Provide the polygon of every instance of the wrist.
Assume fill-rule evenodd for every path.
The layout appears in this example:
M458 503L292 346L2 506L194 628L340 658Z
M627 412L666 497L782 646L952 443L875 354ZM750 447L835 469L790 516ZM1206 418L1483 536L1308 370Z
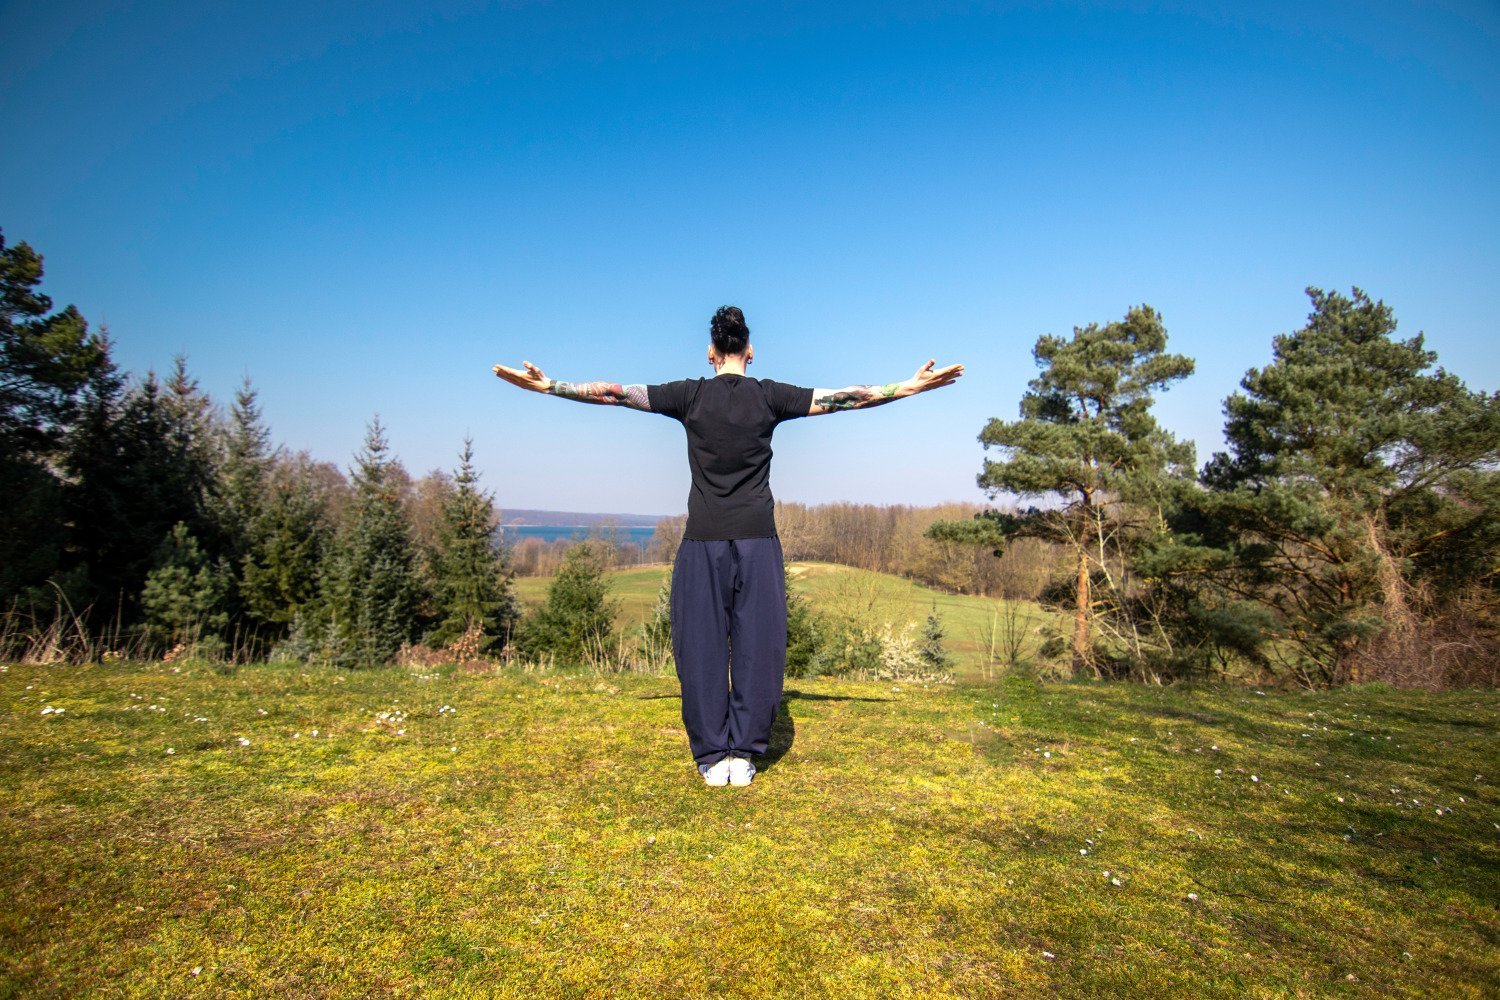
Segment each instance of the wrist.
M898 398L913 395L918 393L922 390L917 383L910 379L900 382L897 392Z

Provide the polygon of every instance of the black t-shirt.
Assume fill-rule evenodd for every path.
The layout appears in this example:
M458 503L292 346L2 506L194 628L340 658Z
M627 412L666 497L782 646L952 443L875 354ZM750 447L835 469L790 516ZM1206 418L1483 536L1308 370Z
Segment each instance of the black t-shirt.
M809 415L814 389L734 374L647 385L650 410L679 419L686 429L692 483L684 538L707 540L775 536L774 503L769 483L772 432L781 421Z

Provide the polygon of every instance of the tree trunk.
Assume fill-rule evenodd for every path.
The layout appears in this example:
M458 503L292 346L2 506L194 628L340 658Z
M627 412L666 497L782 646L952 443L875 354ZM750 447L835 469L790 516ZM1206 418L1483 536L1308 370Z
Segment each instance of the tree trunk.
M1088 614L1090 603L1090 578L1088 570L1088 559L1086 547L1081 544L1077 546L1077 573L1075 595L1075 623L1073 646L1072 668L1076 677L1093 665L1090 651Z

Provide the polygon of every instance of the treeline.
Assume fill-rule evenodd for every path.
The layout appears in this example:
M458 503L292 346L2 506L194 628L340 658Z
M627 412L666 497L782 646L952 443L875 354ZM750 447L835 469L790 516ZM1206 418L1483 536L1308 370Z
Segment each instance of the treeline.
M1028 540L1045 540L1063 553L1072 571L1043 597L1074 614L1070 653L1075 672L1100 676L1171 678L1244 669L1314 687L1370 679L1433 687L1495 683L1500 677L1500 401L1440 368L1421 335L1397 340L1394 312L1356 288L1350 297L1309 288L1313 309L1304 328L1273 338L1270 363L1249 372L1224 404L1228 449L1196 469L1194 450L1158 426L1151 412L1154 396L1192 373L1193 359L1168 353L1162 318L1148 306L1132 308L1122 321L1075 329L1071 338L1042 336L1032 352L1041 371L1021 400L1019 420L991 419L979 438L1001 456L986 460L979 481L991 494L1044 501L1021 512L994 510L932 526L933 536L996 552Z
M928 530L935 524L978 515L991 508L975 503L952 503L924 507L843 503L808 505L776 501L775 519L786 559L824 561L898 575L947 592L1019 600L1038 600L1057 575L1063 554L1055 545L1040 539L1021 539L999 553L945 537L936 537ZM670 562L685 530L686 514L659 521L647 553L653 561Z
M43 260L25 242L8 247L0 235L0 557L0 660L187 655L236 660L277 656L352 666L386 662L403 648L424 642L459 656L507 655L517 647L544 656L558 641L549 623L527 621L510 585L514 572L499 541L493 500L480 487L466 440L454 471L413 479L392 455L377 417L347 478L337 467L274 446L248 379L226 410L203 392L180 357L168 377L129 378L112 360L110 340L71 306L56 313L40 287Z

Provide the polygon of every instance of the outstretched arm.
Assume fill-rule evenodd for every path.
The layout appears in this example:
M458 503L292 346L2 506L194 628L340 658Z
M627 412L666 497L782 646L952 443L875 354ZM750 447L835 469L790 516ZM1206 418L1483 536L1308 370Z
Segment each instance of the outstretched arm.
M525 389L589 403L624 406L650 412L646 386L642 384L623 385L610 382L567 382L546 377L537 366L525 360L523 371L496 364L492 370L501 379Z
M881 405L890 401L952 384L963 374L963 364L957 364L934 370L935 359L931 359L908 380L880 385L853 385L840 389L815 388L808 414L815 415Z

